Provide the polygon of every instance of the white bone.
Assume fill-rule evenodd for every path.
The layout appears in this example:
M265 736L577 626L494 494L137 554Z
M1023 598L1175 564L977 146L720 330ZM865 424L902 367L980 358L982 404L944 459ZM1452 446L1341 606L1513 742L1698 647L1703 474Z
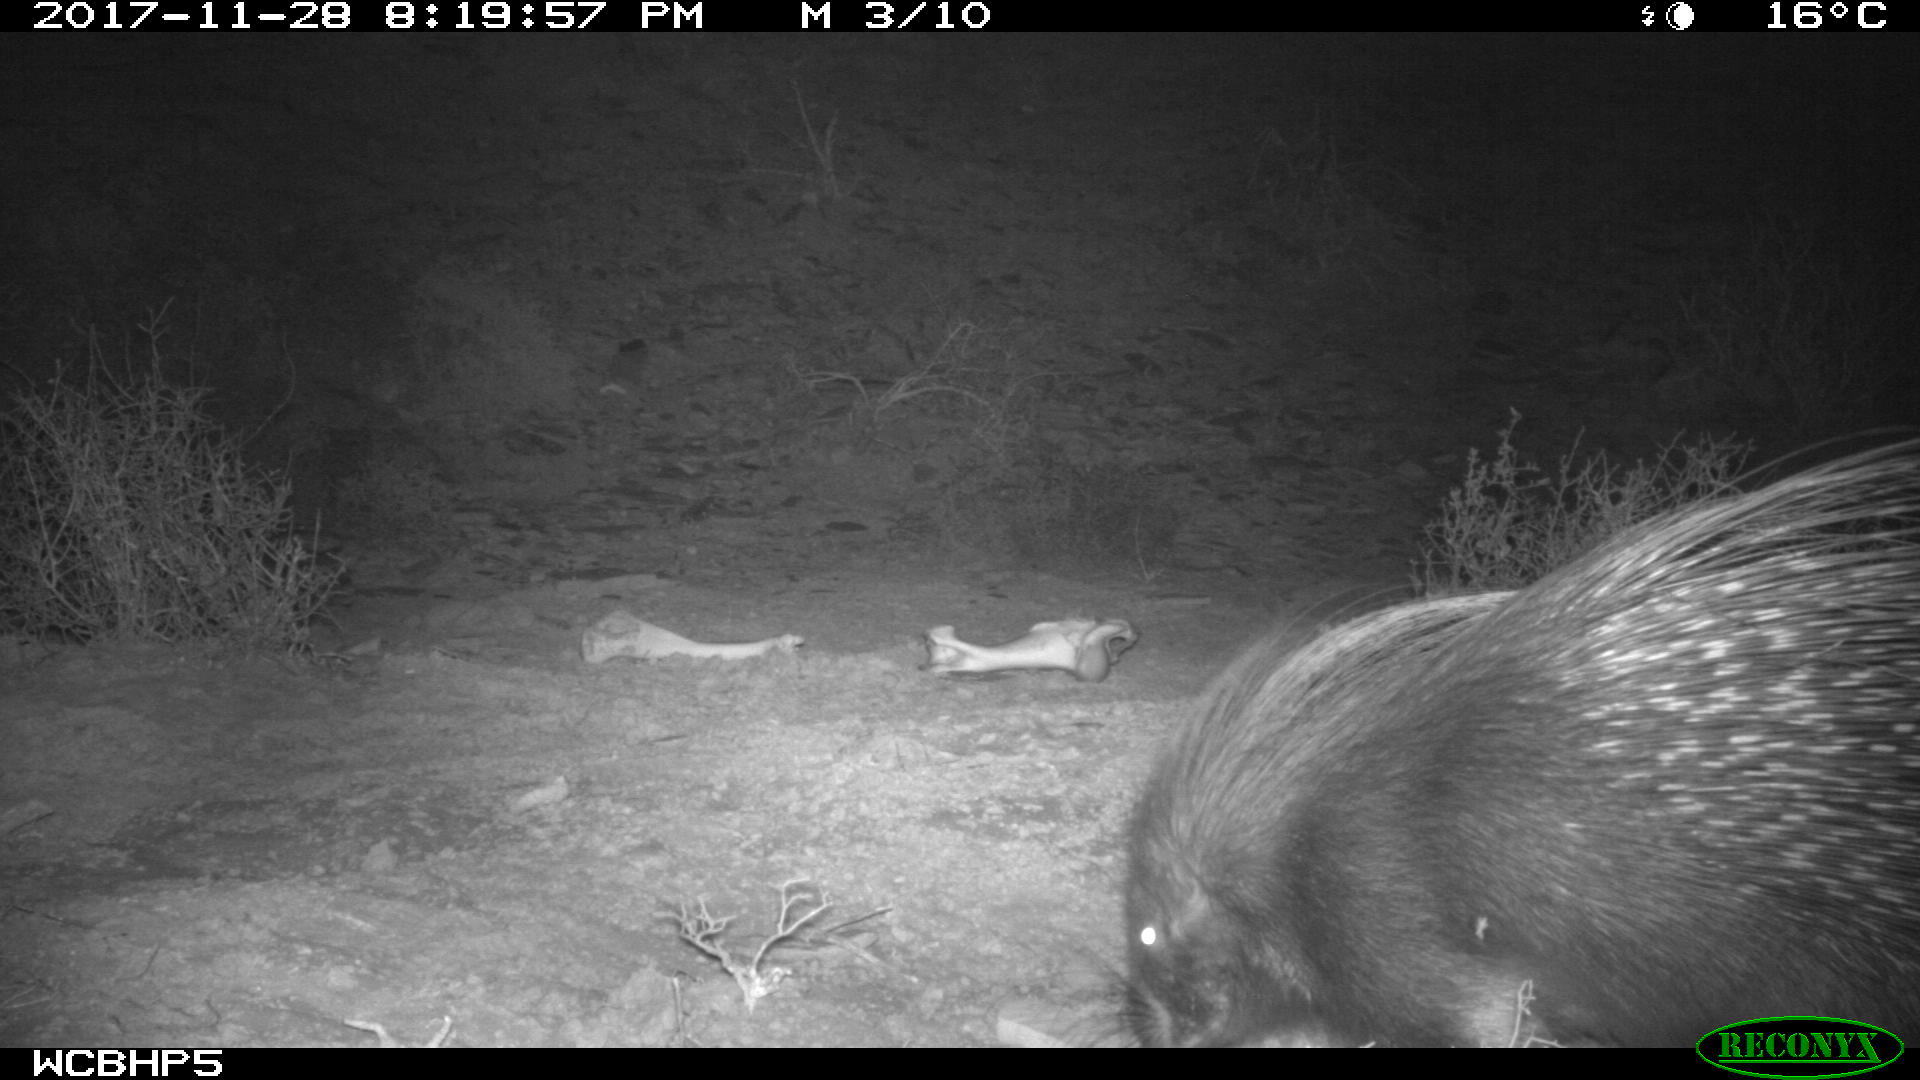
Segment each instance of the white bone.
M799 635L787 634L751 643L710 643L696 642L644 621L624 610L615 610L583 633L581 647L582 658L589 663L600 663L619 656L651 661L673 656L738 660L780 652L789 652L804 643Z
M1104 680L1116 658L1138 639L1135 630L1124 620L1072 619L1035 624L1025 636L998 646L978 646L957 639L952 626L936 626L925 633L930 659L923 669L939 674L973 674L1007 670L1064 670L1086 683Z

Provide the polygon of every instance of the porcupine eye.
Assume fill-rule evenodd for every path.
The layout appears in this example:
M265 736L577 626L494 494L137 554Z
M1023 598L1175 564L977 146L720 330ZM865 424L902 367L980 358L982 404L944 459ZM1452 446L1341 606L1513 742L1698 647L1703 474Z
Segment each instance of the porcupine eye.
M1136 923L1127 990L1131 1026L1142 1043L1149 1046L1173 1046L1187 1041L1196 1027L1189 1014L1194 1005L1185 1001L1181 984L1166 967L1174 958L1166 955L1167 945L1160 927L1154 923Z

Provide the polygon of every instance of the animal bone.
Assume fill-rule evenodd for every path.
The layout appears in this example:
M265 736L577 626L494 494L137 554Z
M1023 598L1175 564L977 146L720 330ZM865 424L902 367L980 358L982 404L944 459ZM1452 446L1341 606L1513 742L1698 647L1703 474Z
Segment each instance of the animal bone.
M615 610L584 632L581 645L582 658L589 663L600 663L616 657L630 657L643 660L658 660L672 655L731 660L747 659L775 652L789 652L804 643L799 635L787 634L751 643L710 643L696 642L644 621L624 610Z
M957 639L952 626L936 626L925 633L930 659L923 669L939 674L975 674L1009 670L1064 670L1084 682L1102 682L1116 658L1138 639L1135 630L1124 620L1073 619L1035 624L1024 637L998 646L978 646Z

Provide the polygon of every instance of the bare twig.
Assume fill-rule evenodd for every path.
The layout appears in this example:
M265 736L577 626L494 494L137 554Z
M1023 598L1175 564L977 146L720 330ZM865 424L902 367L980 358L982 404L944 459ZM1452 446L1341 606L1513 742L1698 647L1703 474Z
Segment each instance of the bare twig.
M736 916L716 918L709 913L704 899L697 900L694 909L682 902L675 913L660 916L675 921L682 939L715 959L735 980L740 987L749 1012L791 972L787 968L776 966L762 970L761 965L772 948L789 938L832 905L824 891L803 878L788 880L779 887L780 902L777 914L775 932L762 942L748 963L737 961L719 939Z
M376 1022L349 1019L342 1022L347 1026L375 1034L379 1042L380 1048L407 1048L406 1045L391 1035L384 1026ZM442 1018L438 1031L422 1044L422 1048L442 1048L451 1031L452 1021L450 1015Z
M817 132L813 126L798 84L796 80L792 84L809 147L816 160L817 172L823 195L830 200L838 200L842 194L836 177L833 155L833 144L837 122L837 112L830 120L823 132Z

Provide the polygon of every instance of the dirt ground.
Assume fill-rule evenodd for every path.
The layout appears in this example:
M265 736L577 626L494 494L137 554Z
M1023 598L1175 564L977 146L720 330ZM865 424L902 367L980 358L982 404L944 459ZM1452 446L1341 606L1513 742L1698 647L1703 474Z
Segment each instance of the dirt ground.
M1128 799L1144 757L1248 616L1225 623L1207 599L1080 586L1026 576L898 577L844 573L693 584L646 576L559 583L471 599L355 599L347 622L381 628L379 652L294 672L268 661L208 667L163 648L77 650L21 672L5 694L9 799L32 795L56 811L8 840L8 1041L68 1045L371 1044L344 1020L378 1021L403 1042L423 1042L447 1015L454 1045L947 1045L1040 1037L1087 1041L1114 1036L1115 893ZM932 611L986 631L1013 612L1124 610L1166 638L1102 685L1080 685L1064 674L967 681L925 675L910 629ZM723 641L787 630L807 636L802 650L758 661L581 662L578 630L613 605ZM815 884L834 905L766 961L794 972L750 1012L720 965L677 940L671 913L704 900L714 918L734 917L720 941L741 962L773 931L780 886L798 878ZM566 796L520 810L515 802L561 777Z
M1639 455L1680 430L1735 430L1782 450L1801 430L1767 412L1768 396L1688 361L1674 301L1692 275L1745 243L1724 195L1782 159L1746 137L1748 60L1618 63L1535 42L1208 38L776 39L391 39L66 45L16 57L2 90L34 108L4 125L12 374L40 380L82 327L173 298L173 331L263 461L285 469L347 576L305 660L211 658L199 647L7 639L0 653L0 1028L8 1046L377 1046L525 1046L1123 1045L1119 895L1130 800L1155 747L1239 646L1277 623L1305 632L1344 611L1406 595L1419 527L1515 408L1543 457L1583 441ZM1047 619L1125 618L1142 637L1100 684L1053 672L951 680L920 671L928 627L995 644ZM614 609L711 643L800 634L800 650L751 660L582 661L581 632ZM975 528L1061 496L1035 476L1089 477L1116 463L1162 515L1068 520L1052 534ZM758 1000L679 931L702 907L725 928L707 940L743 971L788 971ZM995 407L884 398L929 371ZM1816 141L1785 170L1850 172ZM1671 62L1706 88L1671 104Z

